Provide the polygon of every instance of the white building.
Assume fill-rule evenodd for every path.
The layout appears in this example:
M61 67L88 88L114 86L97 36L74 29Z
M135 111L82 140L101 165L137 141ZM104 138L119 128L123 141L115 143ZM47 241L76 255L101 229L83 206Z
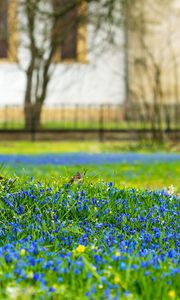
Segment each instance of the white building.
M50 106L56 104L98 104L102 103L115 104L123 103L125 97L124 70L123 30L116 31L116 35L115 39L118 40L118 47L103 44L100 51L99 45L102 46L103 34L103 30L99 31L95 37L93 26L89 24L84 31L85 36L83 42L76 39L76 49L84 49L82 53L78 52L76 59L62 60L57 63L51 80L49 86L45 104ZM22 35L18 30L21 19L16 14L16 0L0 0L0 106L17 104L19 105L23 104L26 82L25 72L21 69L28 60L25 49L20 42ZM78 30L84 30L82 28Z

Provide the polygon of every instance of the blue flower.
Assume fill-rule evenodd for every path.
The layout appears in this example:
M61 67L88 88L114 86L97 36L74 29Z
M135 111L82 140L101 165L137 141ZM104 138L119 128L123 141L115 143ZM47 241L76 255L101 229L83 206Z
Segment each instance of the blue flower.
M120 262L120 266L119 264L120 270L126 270L127 267L125 262Z
M146 270L148 271L145 271L144 275L145 273L145 276L149 276L150 275L150 271Z
M53 286L49 288L49 292L55 292L56 290Z
M42 283L42 284L45 283L44 276L45 275L41 273L37 273L35 272L33 276L33 279L36 281L38 281Z

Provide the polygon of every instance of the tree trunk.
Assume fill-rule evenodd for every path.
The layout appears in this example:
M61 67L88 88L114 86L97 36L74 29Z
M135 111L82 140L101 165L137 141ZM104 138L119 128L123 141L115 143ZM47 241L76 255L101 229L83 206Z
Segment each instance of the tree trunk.
M40 122L42 106L40 103L34 103L28 104L30 103L26 104L25 103L24 112L25 124L25 128L26 130L35 131L40 128Z

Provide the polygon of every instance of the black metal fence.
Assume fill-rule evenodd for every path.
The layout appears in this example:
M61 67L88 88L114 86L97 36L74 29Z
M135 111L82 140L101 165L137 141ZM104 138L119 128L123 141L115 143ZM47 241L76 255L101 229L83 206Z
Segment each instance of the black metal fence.
M33 140L37 132L40 132L44 134L48 131L51 136L53 131L55 132L60 131L65 132L69 131L78 132L85 130L87 136L90 135L90 131L97 132L101 140L103 136L106 136L105 131L109 131L114 132L114 136L117 137L117 132L127 135L128 132L135 136L142 137L146 136L159 139L163 138L164 134L168 135L172 132L174 137L179 137L180 129L180 105L142 106L130 103L132 104L128 107L123 105L112 105L108 104L94 105L77 105L79 104L72 105L62 104L64 105L43 106L40 119L40 127L33 126L29 131ZM24 110L22 106L14 105L0 106L0 131L5 133L22 132L28 131L25 122Z
M65 104L63 105L45 106L42 108L40 125L41 129L78 129L91 128L95 129L104 128L119 128L125 125L124 118L124 110L122 106L118 105L109 105L105 104L99 105L69 105ZM7 105L0 108L0 128L5 130L6 129L23 129L25 126L24 119L24 111L22 106L14 105Z
M64 105L43 106L41 114L40 128L43 129L116 129L149 129L155 126L155 124L158 130L160 125L164 130L175 129L180 129L180 106L174 105L165 105L158 109L151 106L147 107L139 107L141 106L132 104L128 108L122 105L112 105L108 104L94 105L77 105L79 104L72 105L62 104ZM22 106L14 105L6 105L0 107L0 130L13 129L24 129L25 125L24 110Z

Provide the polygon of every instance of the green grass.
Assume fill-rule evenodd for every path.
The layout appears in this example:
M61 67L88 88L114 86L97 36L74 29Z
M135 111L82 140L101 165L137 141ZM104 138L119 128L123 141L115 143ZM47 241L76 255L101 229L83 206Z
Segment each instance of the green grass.
M81 119L79 120L75 118L74 120L68 120L68 117L66 120L58 121L53 121L43 120L41 123L41 128L44 129L97 129L101 128L108 129L152 129L152 124L149 122L143 122L130 120L128 121L124 121L117 117L112 120L108 120L102 116L102 118L96 119L97 120L88 118L85 121L81 116ZM6 120L8 121L0 122L0 129L24 129L25 126L23 121L13 120ZM173 122L172 124L171 122L171 129L180 129L179 124ZM166 122L161 124L162 130L166 130L167 126ZM157 129L158 129L157 123L156 125Z
M37 166L16 164L16 168L7 165L3 165L1 169L1 174L7 178L23 177L27 178L34 175L36 180L40 180L44 182L51 182L62 181L68 182L71 177L78 171L83 172L86 168L87 172L84 178L93 183L100 181L109 182L114 182L116 186L121 187L134 187L142 189L161 189L166 188L166 189L172 185L174 186L176 192L180 192L180 162L158 162L149 164L145 164L139 163L130 165L125 163L120 164L102 165L90 165L86 166L81 165L69 166L55 166L51 165Z
M119 187L132 187L156 189L166 188L173 185L178 193L180 190L180 161L170 162L159 162L147 164L138 163L129 165L125 163L109 165L73 166L68 167L60 166L34 166L17 164L16 168L6 165L2 166L0 174L6 177L27 176L34 176L38 179L43 180L57 180L60 178L67 180L79 170L88 169L86 176L87 176L94 182L101 180L108 182L112 181ZM102 143L95 141L82 141L44 142L34 142L24 141L12 142L0 142L0 154L34 154L53 153L76 152L102 153L103 152L125 152L130 151L147 153L160 152L179 152L179 144L175 144L169 143L161 144L145 142L138 143L134 142L129 143L125 142L106 142Z
M111 152L126 152L130 151L137 152L142 152L146 153L151 152L180 152L180 143L176 142L176 143L169 142L161 143L155 143L146 141L138 142L109 142L87 141L77 141L43 142L20 141L14 142L16 141L0 141L0 154L32 154L51 153L74 152L88 152L92 153Z
M180 300L179 286L179 276L177 272L177 261L178 209L179 199L176 195L180 192L180 161L174 162L159 162L148 164L137 163L133 164L123 163L119 164L59 166L47 165L38 166L18 164L11 166L7 164L1 165L0 175L5 177L0 182L0 300L67 300L71 299L78 300L110 300L115 299L128 300ZM37 142L0 142L0 153L11 154L29 154L75 152L102 152L137 151L141 152L170 151L178 152L178 145L166 144L162 145L145 143L131 143L65 142L59 143ZM68 184L72 176L78 171L83 172L87 171L80 182Z
M32 181L22 176L13 183L3 180L0 185L1 198L0 203L1 218L0 227L0 299L35 300L49 299L54 300L66 300L70 299L81 300L93 299L98 300L116 299L157 300L179 299L177 264L177 252L176 237L178 233L178 198L162 193L154 193L144 191L119 188L99 182L92 183L89 178L85 178L84 182L75 183L71 185L64 185L65 181L49 178L48 182L40 184L38 180Z

